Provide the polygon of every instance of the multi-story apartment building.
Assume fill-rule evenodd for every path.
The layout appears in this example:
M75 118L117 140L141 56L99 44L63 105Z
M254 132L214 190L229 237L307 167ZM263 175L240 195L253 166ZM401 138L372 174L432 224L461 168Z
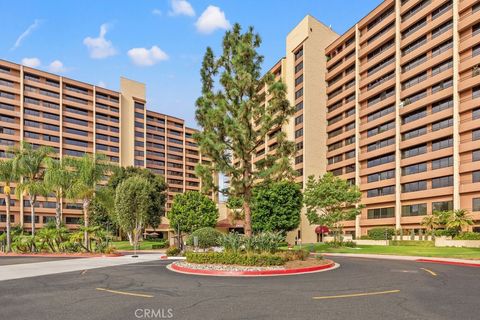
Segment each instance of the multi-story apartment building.
M358 185L362 192L362 202L366 207L356 221L346 222L347 230L359 235L376 226L390 226L400 229L420 229L422 217L436 210L468 209L478 225L480 217L480 1L468 0L386 0L326 48L327 64L327 170Z
M299 172L298 182L303 184L309 175L319 175L330 172L360 186L364 208L358 219L344 222L346 232L358 235L366 234L371 227L385 226L418 231L424 216L438 210L463 208L471 212L476 224L480 223L480 114L480 0L386 0L341 36L308 15L287 37L286 54L270 71L287 84L289 101L296 107L297 112L285 128L288 137L296 143L298 151L293 161L294 168ZM300 238L305 243L318 241L314 229L302 214L302 222L298 230L289 234L288 241ZM275 136L266 137L265 146L259 147L258 160L275 145Z
M287 85L287 97L289 101L295 108L296 112L287 125L280 129L286 132L288 140L295 142L297 150L291 164L298 173L296 181L303 186L309 175L317 175L326 171L326 163L324 159L326 152L326 135L325 126L321 124L326 122L326 90L325 79L326 59L323 58L326 47L333 41L338 38L338 34L311 16L306 16L288 35L286 39L286 52L285 57L281 59L269 70L278 80L282 80ZM288 241L292 242L296 239L301 239L305 242L315 242L314 226L310 226L303 212L299 230L289 233ZM276 148L276 131L272 131L265 138L265 144L259 147L254 161L257 161ZM266 88L262 88L258 94L265 94L266 104L269 98Z
M194 173L194 165L203 159L191 135L196 131L187 127L182 119L160 114L146 109L145 85L122 77L120 92L114 91L5 61L0 60L0 158L4 158L8 149L23 140L34 145L52 146L59 156L82 156L86 153L104 153L114 165L144 167L164 176L168 184L167 211L170 207L174 195L189 190L199 190L200 182ZM29 204L26 198L20 199L12 198L12 224L21 225L26 229L30 228ZM54 218L55 210L55 203L53 198L40 199L35 222L40 226ZM80 203L63 203L64 221L69 228L77 227L82 214ZM0 230L4 227L6 219L4 198L0 201ZM165 217L158 231L169 232L168 222Z

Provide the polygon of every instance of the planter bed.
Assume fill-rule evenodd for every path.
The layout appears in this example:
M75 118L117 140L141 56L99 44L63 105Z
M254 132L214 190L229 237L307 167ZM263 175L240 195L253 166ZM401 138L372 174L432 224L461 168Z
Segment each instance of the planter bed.
M283 266L270 266L266 267L254 266L245 266L222 264L203 264L189 263L185 261L178 261L171 264L167 267L172 271L182 273L199 275L222 276L263 276L286 275L290 275L317 272L335 268L337 266L333 261L329 260L308 259L303 261L289 261Z

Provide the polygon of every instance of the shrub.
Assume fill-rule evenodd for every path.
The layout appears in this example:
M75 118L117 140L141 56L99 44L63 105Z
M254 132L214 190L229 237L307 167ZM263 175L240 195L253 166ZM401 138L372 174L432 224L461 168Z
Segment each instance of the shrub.
M163 240L157 240L153 241L158 243L152 244L152 248L153 250L157 249L161 249L168 248L169 246L169 244L167 240L161 239Z
M386 240L391 240L393 235L394 235L395 231L393 228L374 228L369 230L368 231L368 235L369 239L376 240L383 240L388 239Z
M253 240L253 250L257 252L266 252L273 253L277 251L281 243L284 242L285 238L281 233L277 232L263 232L252 236Z
M459 235L455 236L454 240L480 240L480 233L474 232L464 232Z
M203 253L187 252L186 254L187 262L201 264L226 264L231 265L254 266L279 266L284 265L287 259L277 254L271 254L263 253L263 254L230 252L213 252Z
M285 261L306 260L309 256L310 252L306 250L302 249L298 249L300 250L289 250L283 251L278 253L278 255L282 256L287 260Z
M435 230L435 233L434 233L436 237L440 237L444 236L448 237L452 237L456 236L457 232L456 230L440 229L442 230Z
M233 253L239 252L242 246L243 239L243 235L240 234L236 232L232 232L228 234L227 234L222 237L221 236L220 242L221 246L223 246L225 251L230 252L235 252Z
M201 228L196 230L188 237L187 241L187 245L192 246L194 245L194 237L198 237L198 246L203 249L213 247L219 245L220 239L222 236L221 232L211 227Z
M178 256L180 254L181 250L177 247L171 247L167 249L166 254L169 256Z

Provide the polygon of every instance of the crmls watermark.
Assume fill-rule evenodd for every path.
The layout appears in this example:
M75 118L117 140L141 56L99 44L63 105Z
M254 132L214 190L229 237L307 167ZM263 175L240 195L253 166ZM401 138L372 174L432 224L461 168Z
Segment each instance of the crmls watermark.
M169 319L173 318L173 309L171 308L161 308L155 309L151 308L147 308L143 309L136 309L134 313L135 317L138 319Z

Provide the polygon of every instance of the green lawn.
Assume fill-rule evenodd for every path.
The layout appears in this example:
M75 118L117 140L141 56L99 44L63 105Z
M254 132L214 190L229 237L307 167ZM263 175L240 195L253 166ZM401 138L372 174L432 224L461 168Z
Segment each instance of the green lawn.
M130 245L128 241L114 241L110 243L118 250L133 250L134 248ZM158 241L151 241L145 240L139 243L139 248L136 249L139 250L152 250L152 245L157 245L161 243Z
M338 248L331 248L324 244L314 244L314 248L316 252L335 253L371 254L397 255L412 256L439 257L466 259L480 259L480 248L465 248L443 247L413 246L382 246L360 245L355 248L342 247ZM304 245L303 247L308 247L308 245Z

